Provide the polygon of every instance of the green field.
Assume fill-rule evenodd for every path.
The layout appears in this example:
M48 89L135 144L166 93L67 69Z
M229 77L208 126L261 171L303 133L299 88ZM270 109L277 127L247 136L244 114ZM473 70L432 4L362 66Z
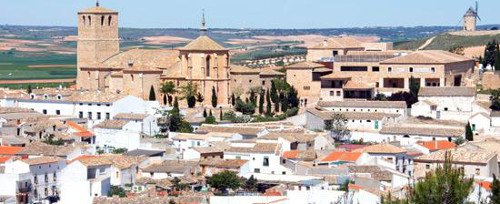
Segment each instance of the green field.
M484 46L489 42L495 39L500 42L500 34L494 35L467 36L452 35L447 33L437 35L434 39L424 50L449 50L458 47L463 47ZM426 38L413 41L400 42L394 43L395 49L410 50L414 50L418 48L426 42L430 38Z
M0 88L19 89L27 89L29 85L32 89L41 88L56 88L61 87L65 88L75 84L73 83L32 83L30 84L0 84Z
M47 52L26 52L8 51L0 52L0 80L13 80L36 79L55 79L76 78L76 55L59 54ZM56 67L32 68L28 67L31 65L74 65L67 68Z

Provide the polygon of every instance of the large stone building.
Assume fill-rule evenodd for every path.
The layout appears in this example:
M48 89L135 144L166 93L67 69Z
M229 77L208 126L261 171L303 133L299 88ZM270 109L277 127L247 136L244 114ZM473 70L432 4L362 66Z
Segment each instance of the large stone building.
M161 50L150 50L136 49L120 52L118 26L118 12L98 6L78 12L77 77L77 88L84 90L100 91L127 94L148 99L151 88L155 90L157 100L161 98L160 85L166 81L173 81L178 87L192 82L206 99L212 97L212 87L216 90L219 104L229 104L230 82L229 50L225 48L207 36L204 21L201 29L202 35L180 49ZM210 104L210 99L204 101Z

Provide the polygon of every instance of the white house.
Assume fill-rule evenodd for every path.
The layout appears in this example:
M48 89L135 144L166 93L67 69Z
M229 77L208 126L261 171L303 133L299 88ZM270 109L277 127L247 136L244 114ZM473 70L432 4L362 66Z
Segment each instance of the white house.
M101 92L97 91L77 91L50 89L40 89L34 91L29 97L15 98L9 98L15 106L34 110L40 113L50 115L57 115L84 118L88 118L90 126L92 126L100 122L111 119L116 115L120 113L154 114L159 106L158 102L152 101L145 101L137 97L128 95Z
M96 125L95 124L93 131L96 137L95 142L96 146L100 149L102 149L108 152L113 149L118 148L125 148L130 150L137 149L140 147L141 132L137 130L137 124L133 122L124 120L106 120Z
M411 114L413 116L424 116L438 119L451 120L466 121L473 113L473 105L476 98L476 92L475 88L469 87L421 87L418 96L419 102L412 105Z
M207 134L203 134L183 133L170 133L174 136L172 138L174 147L176 148L178 152L182 153L188 149L196 147L208 147L209 145L209 137Z
M349 130L354 131L362 131L375 132L380 130L385 124L394 123L398 121L403 118L401 114L393 113L369 112L339 112L327 111L314 108L306 110L306 128L313 130L322 130L325 128L325 124L329 122L331 123L336 113L346 118L346 126Z
M198 166L198 162L191 161L175 160L165 160L164 162L151 164L140 169L141 175L143 177L155 179L164 179L168 178L171 179L176 177L178 178L191 175L195 175L200 172Z
M131 130L137 131L152 136L159 133L160 131L157 121L157 119L152 115L147 114L131 113L120 113L114 116L115 121L116 120L120 120L127 121L131 122L127 125L129 126Z
M0 174L0 179L2 182L0 189L0 195L16 196L17 195L24 195L24 199L28 202L41 202L45 200L52 200L57 201L61 188L60 172L66 165L66 160L56 157L51 157L43 156L32 158L12 161L5 164L5 170L3 174Z
M366 157L359 157L362 159L355 161L359 164L366 165L375 165L392 169L399 171L408 175L413 175L413 161L410 156L406 154L407 150L390 144L384 143L372 145L359 149L354 150L354 152L360 152L368 154Z
M280 155L281 151L278 144L274 143L256 143L251 147L232 147L224 152L224 159L234 159L249 160L249 165L250 171L254 173L280 175L288 175L292 174L292 171L281 164L282 161Z
M487 114L483 112L479 112L471 116L468 121L470 123L472 131L473 131L476 133L485 133L489 132L492 124L491 121L491 117Z
M407 106L405 101L378 101L356 100L346 100L342 101L318 101L317 106L325 110L336 112L373 112L384 113L399 114L403 116L407 116Z
M333 149L333 142L329 138L330 136L326 134L310 133L299 133L277 132L272 132L257 138L257 143L277 143L281 145L282 151L297 150L304 150L313 149L318 150Z

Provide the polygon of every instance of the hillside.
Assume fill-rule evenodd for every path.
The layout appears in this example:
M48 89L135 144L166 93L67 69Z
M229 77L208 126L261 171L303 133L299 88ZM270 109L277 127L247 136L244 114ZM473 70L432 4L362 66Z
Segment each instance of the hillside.
M415 50L419 48L426 50L450 50L459 47L465 48L465 54L471 57L476 57L482 54L481 51L481 47L485 46L488 42L494 39L500 41L500 31L480 31L475 33L459 32L448 32L437 35L433 37L429 37L411 41L395 43L394 45L395 49L411 50ZM427 46L423 46L430 38L433 38L431 42Z

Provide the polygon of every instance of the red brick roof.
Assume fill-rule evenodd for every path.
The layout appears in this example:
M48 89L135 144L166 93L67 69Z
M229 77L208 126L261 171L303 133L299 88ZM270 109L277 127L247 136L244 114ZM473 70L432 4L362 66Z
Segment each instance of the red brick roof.
M450 149L456 147L456 144L452 142L446 141L429 141L425 142L422 142L418 144L430 150L431 151L441 150L446 149Z
M362 153L360 152L347 152L335 151L331 153L324 158L323 157L322 162L330 162L339 161L354 162L360 157Z
M0 163L4 163L10 159L12 157L6 156L0 156Z
M479 186L480 186L486 190L491 191L491 187L492 183L487 181L480 181L478 182L477 182Z
M24 147L8 146L0 146L0 155L14 155L21 151L23 148Z

